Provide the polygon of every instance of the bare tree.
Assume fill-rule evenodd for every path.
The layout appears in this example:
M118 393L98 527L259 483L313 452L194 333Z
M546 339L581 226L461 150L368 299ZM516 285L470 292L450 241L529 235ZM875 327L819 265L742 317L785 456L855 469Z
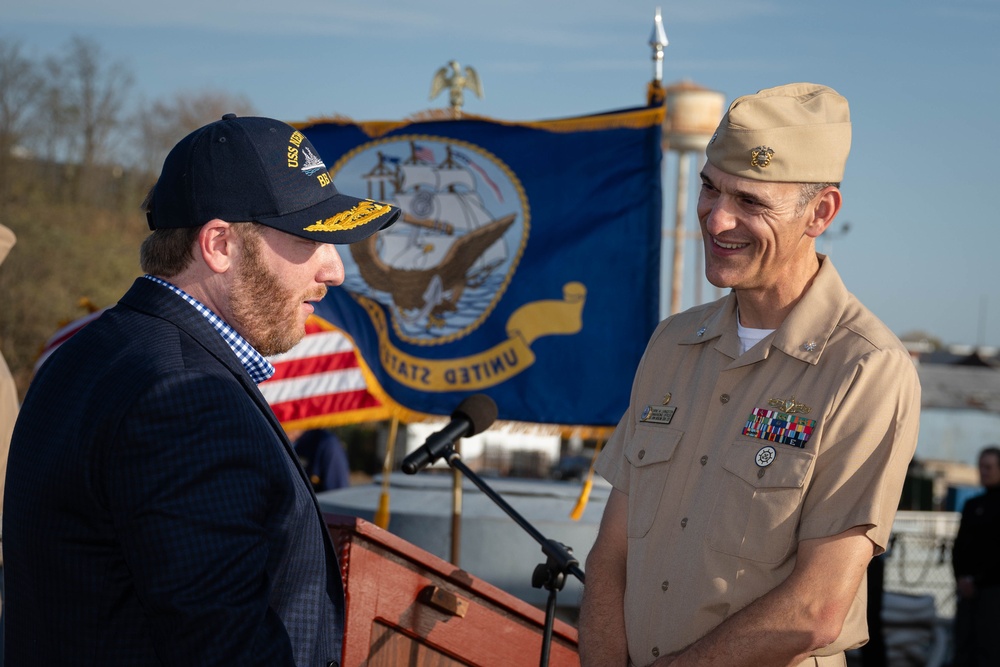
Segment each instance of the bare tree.
M15 150L19 148L26 149L21 143L27 137L33 114L36 110L44 89L44 80L34 62L22 55L20 44L0 39L0 200L4 200L12 188L11 167Z
M76 36L71 39L63 55L48 58L45 63L48 84L43 107L47 131L50 137L50 157L73 167L70 180L76 194L85 183L93 184L98 166L107 166L114 161L115 137L121 135L124 114L123 109L133 82L133 75L122 63L106 61L100 46L96 42Z
M252 115L256 112L245 96L213 91L203 91L194 93L180 93L171 99L162 99L142 104L137 115L136 127L139 133L139 144L142 148L143 163L135 166L156 177L168 152L180 139L201 126L219 119L226 113L235 113L241 116Z

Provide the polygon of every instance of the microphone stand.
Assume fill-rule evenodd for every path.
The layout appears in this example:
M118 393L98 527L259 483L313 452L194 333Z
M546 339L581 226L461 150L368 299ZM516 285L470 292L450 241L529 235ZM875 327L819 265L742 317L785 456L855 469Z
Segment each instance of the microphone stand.
M515 510L479 476L466 465L451 443L442 454L450 467L459 471L475 484L483 493L507 514L541 546L543 552L546 556L546 562L536 566L532 576L532 586L536 588L544 588L549 591L546 608L540 663L540 667L548 666L555 614L557 592L564 587L567 573L576 577L581 583L585 583L585 574L579 567L579 562L572 554L572 549L554 540L548 539Z

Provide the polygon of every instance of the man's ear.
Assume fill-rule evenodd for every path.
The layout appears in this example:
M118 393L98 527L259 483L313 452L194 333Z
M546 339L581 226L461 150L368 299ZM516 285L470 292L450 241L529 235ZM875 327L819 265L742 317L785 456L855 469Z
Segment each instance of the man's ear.
M215 273L224 273L232 267L236 251L236 237L231 223L218 219L213 219L203 225L198 235L196 252L199 252L206 265Z
M807 236L818 238L831 224L842 206L842 195L838 187L830 186L820 192L810 204L812 214L812 219L808 224L805 232Z

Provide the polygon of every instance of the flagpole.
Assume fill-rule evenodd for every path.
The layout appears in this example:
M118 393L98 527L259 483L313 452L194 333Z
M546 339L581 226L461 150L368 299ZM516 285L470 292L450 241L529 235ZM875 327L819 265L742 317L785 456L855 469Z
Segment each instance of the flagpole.
M461 521L462 509L462 474L458 469L453 469L453 478L451 536L451 547L450 562L460 568ZM453 445L456 456L460 456L461 450L461 439L458 439Z
M589 501L589 497L592 490L596 462L603 445L603 440L599 440L593 453L586 478L584 484L577 502L570 514L570 518L574 521L579 521L582 516Z
M658 87L662 84L664 49L669 43L663 25L660 7L657 7L655 12L653 28L649 43L653 51L652 57L654 64L654 70L653 79L654 87Z
M653 52L652 57L654 65L653 78L650 85L650 91L647 97L647 104L665 103L665 93L662 82L663 76L663 68L664 50L669 43L662 21L661 8L657 7L655 12L653 28L649 41L650 46ZM659 318L663 319L666 314L665 298L661 291L658 307ZM662 277L664 273L665 258L661 248L660 271L660 284L662 287ZM665 220L661 220L661 239L666 236ZM661 169L661 179L665 178L666 161L664 158ZM665 155L667 147L665 139L661 144ZM676 268L677 262L677 255L675 250L673 261Z
M388 529L390 517L390 479L394 458L394 452L399 422L398 417L393 416L391 421L386 453L383 463L381 490L378 506L374 519L374 524L383 529Z

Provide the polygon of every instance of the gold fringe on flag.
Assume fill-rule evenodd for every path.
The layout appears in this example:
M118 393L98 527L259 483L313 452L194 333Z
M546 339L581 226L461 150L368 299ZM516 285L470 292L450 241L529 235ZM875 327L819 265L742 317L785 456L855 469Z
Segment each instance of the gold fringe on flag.
M665 117L665 109L661 102L654 102L655 106L635 108L590 115L538 121L506 121L478 115L463 113L462 120L473 120L489 122L497 125L525 127L554 132L570 132L599 131L618 128L631 129L642 129L662 124ZM316 124L357 125L371 140L403 127L438 120L432 113L423 112L400 121L355 121L340 115L324 118L310 118L304 122L295 122L289 123L297 129L306 130ZM652 89L649 94L654 101Z

